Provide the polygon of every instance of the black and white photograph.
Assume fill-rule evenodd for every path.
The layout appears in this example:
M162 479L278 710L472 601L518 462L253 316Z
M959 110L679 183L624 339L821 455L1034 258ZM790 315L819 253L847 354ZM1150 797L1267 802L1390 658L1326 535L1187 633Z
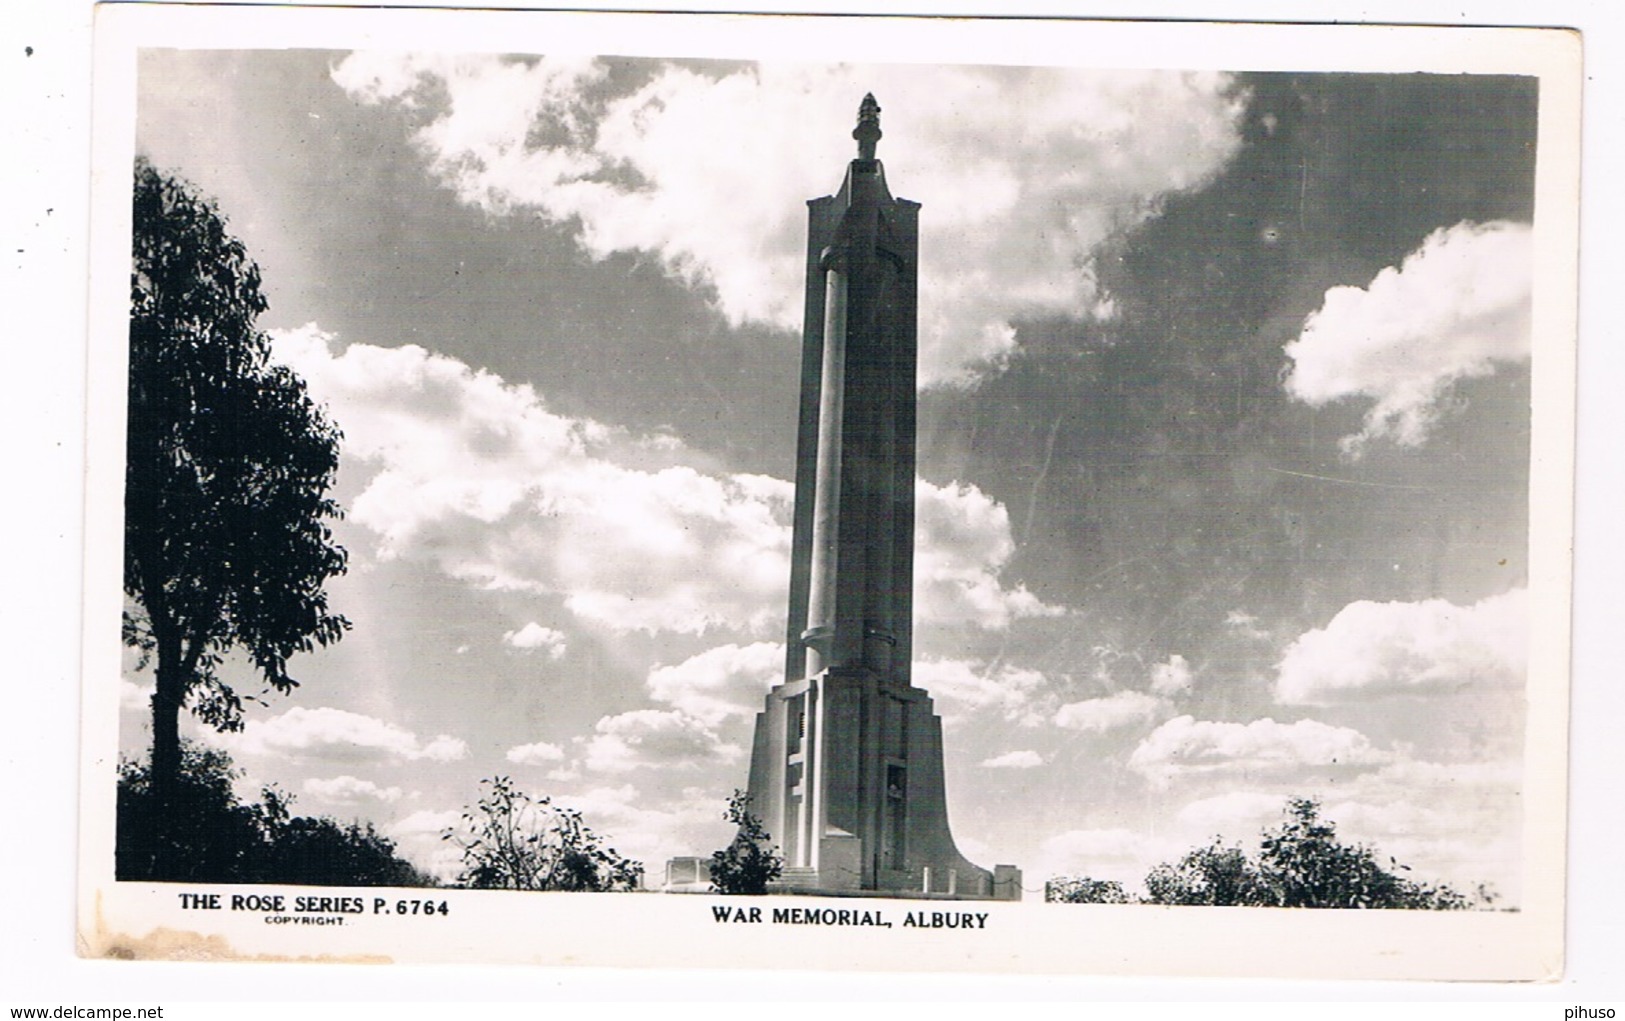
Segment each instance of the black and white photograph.
M1564 31L873 19L398 12L400 32L350 11L104 10L98 66L79 939L88 957L369 959L619 965L802 964L831 968L1526 979L1561 969L1574 399L1579 47ZM1283 953L1251 956L1236 927Z

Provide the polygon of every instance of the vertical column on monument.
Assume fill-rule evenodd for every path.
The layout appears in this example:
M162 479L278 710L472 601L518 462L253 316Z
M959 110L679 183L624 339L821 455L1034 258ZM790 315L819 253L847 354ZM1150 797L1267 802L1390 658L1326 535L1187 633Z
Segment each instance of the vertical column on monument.
M917 230L917 204L892 198L873 147L880 136L877 105L867 96L854 137L860 141L860 157L851 162L843 187L832 203L840 214L831 236L817 254L818 279L808 283L823 292L821 321L812 327L821 339L817 383L817 421L815 432L805 626L798 639L807 650L805 677L831 667L864 667L908 685L912 582Z

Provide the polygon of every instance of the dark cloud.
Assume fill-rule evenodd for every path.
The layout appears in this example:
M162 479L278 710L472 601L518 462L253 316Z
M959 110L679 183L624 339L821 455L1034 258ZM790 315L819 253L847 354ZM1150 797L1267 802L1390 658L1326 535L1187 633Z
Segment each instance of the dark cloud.
M1434 230L1464 221L1527 220L1531 217L1536 95L1533 80L1506 77L1253 75L1238 82L1249 98L1244 146L1218 180L1200 193L1170 197L1161 215L1096 252L1097 272L1117 311L1107 322L1058 320L1024 323L1007 371L969 393L928 393L922 406L922 472L928 477L972 478L1009 507L1019 549L1009 569L1043 599L1084 611L1055 640L1051 658L1061 662L1102 642L1161 659L1174 652L1259 697L1278 643L1256 641L1224 623L1233 610L1258 616L1265 627L1293 633L1322 623L1353 599L1481 598L1521 581L1526 529L1528 374L1520 365L1458 387L1455 412L1418 450L1375 449L1357 464L1341 456L1336 440L1360 429L1359 401L1310 410L1282 390L1283 352L1333 285L1366 286L1381 269L1398 264Z

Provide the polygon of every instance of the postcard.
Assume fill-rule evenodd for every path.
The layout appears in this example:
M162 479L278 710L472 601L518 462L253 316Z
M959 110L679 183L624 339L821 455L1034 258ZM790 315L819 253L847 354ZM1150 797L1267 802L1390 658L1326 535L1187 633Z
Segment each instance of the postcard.
M98 9L84 664L80 951L88 957L1549 981L1562 975L1581 42L1560 30L972 19L118 5Z

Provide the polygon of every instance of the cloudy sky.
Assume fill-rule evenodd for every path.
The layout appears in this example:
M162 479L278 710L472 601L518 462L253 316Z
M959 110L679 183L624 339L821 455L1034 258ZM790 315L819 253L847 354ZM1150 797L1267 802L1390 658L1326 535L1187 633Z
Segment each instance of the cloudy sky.
M277 355L301 373L345 433L339 492L352 570L329 590L355 628L339 646L295 661L296 693L254 710L243 734L216 738L252 777L297 794L297 811L372 819L422 865L454 869L438 836L495 773L574 807L657 877L666 856L709 852L726 842L725 795L745 785L751 719L782 664L806 201L840 185L858 98L872 90L883 105L881 155L894 193L923 203L915 676L944 716L950 819L973 861L1021 865L1031 888L1058 872L1127 881L1215 836L1247 843L1292 795L1317 795L1344 832L1432 877L1518 896L1526 635L1530 262L1536 91L1532 79L1481 76L1275 75L432 55L164 50L141 60L136 148L213 196L264 272ZM125 751L145 749L144 675L125 677Z

